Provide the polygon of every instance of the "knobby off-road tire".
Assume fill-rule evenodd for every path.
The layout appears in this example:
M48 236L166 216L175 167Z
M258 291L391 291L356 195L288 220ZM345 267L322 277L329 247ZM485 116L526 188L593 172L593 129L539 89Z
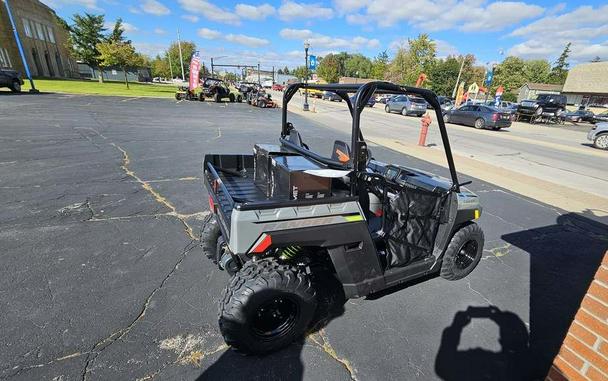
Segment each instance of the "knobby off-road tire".
M243 99L241 95L238 95L236 99L237 102L240 103L244 100Z
M260 99L257 103L257 106L260 108L265 108L266 106L265 102L261 100Z
M221 231L218 223L213 213L211 213L204 218L201 234L201 245L203 253L207 258L216 262L218 261L217 254L217 241L221 234Z
M20 82L15 80L12 84L10 88L11 91L15 93L20 93L21 91L21 86Z
M235 98L234 94L230 93L229 96L229 100L232 104L233 103L235 102Z
M295 340L303 336L315 313L317 304L317 296L309 277L292 265L282 264L272 257L255 261L248 261L232 279L226 289L223 299L220 304L219 319L219 327L226 343L241 353L250 354L262 354L272 352L287 346Z
M216 92L214 95L214 100L216 103L220 103L221 102L221 98L219 94L219 93Z
M484 234L480 227L475 223L471 222L460 228L453 236L444 255L440 272L440 276L448 280L457 280L463 278L473 271L481 259L483 251L484 239Z

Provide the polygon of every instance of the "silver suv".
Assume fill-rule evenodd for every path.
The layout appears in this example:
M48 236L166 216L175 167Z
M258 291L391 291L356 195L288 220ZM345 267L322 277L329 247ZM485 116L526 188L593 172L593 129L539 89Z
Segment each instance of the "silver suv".
M598 123L590 130L587 136L587 139L593 142L593 146L599 149L608 150L608 123Z
M400 95L392 98L388 101L385 107L385 112L390 113L394 112L398 112L405 116L408 115L415 115L419 117L425 114L427 110L427 102L421 98L404 95Z

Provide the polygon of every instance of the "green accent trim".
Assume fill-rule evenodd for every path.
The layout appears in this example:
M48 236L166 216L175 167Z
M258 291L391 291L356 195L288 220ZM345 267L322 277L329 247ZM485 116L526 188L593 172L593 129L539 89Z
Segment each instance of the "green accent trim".
M348 222L352 222L363 221L363 216L359 214L355 214L357 215L344 216L345 220Z

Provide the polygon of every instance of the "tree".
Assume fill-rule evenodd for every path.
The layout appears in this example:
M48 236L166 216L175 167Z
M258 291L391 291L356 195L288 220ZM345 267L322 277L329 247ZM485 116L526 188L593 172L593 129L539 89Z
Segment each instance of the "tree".
M124 36L124 32L125 32L122 19L118 18L116 21L112 31L108 36L107 39L110 42L116 42L131 43L131 41L126 39Z
M524 71L523 75L526 79L527 82L540 83L547 83L549 79L551 67L549 62L546 60L529 60L525 62L524 67Z
M98 69L99 73L99 82L103 82L103 78L100 66L100 53L97 46L105 40L104 32L105 30L103 26L104 22L104 16L85 13L84 16L76 14L73 17L74 24L70 28L70 39L73 56L77 59L89 65L93 70Z
M525 83L529 81L525 76L525 72L526 62L518 57L510 56L505 58L503 62L497 65L494 71L493 88L502 85L506 92L514 91L520 88Z
M381 80L385 78L389 62L389 57L386 50L379 53L374 59L372 63L371 76L372 78Z
M321 60L317 69L317 74L322 78L329 83L337 83L339 79L340 75L340 63L338 57L335 55L330 53Z
M129 84L128 80L127 71L129 67L141 66L143 60L141 55L137 54L134 47L130 43L122 42L108 41L98 44L97 48L100 53L99 60L104 66L113 67L120 67L124 72L124 77L127 88L129 88Z
M159 77L168 78L171 76L169 67L169 63L167 57L162 57L158 54L152 61L150 65L152 77Z
M388 69L388 78L399 83L410 85L414 85L419 75L422 73L428 74L436 60L436 51L435 42L431 40L427 34L420 34L416 39L408 39L408 47L401 46L398 50Z
M286 65L283 69L283 74L288 75L290 74L290 71L288 67Z
M431 65L427 72L429 87L438 95L450 96L457 80L461 65L463 57L448 56L447 58L437 60Z
M180 60L178 42L172 42L169 47L167 51L168 58L171 64L173 76L181 76ZM189 65L190 59L192 55L196 50L196 46L194 42L186 41L181 41L181 46L182 54L184 65L184 74L187 78L189 75Z
M297 67L291 71L291 74L295 76L295 77L304 81L307 71L305 66L299 66ZM310 71L308 71L308 74L310 74Z
M572 43L568 42L565 47L558 59L556 60L552 69L549 76L549 82L556 84L564 84L567 76L569 67L568 59L570 52L570 47Z
M371 76L372 66L372 61L368 58L360 54L354 54L348 56L344 63L344 75L350 77L364 78L368 78Z
M280 68L277 70L277 74L282 74L280 75L284 74L282 69Z

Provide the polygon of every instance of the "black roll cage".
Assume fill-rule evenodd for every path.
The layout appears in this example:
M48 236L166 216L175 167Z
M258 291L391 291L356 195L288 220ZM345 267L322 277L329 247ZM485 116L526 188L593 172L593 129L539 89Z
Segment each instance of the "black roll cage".
M367 147L360 129L360 116L368 101L375 93L388 94L418 95L425 99L433 108L435 112L444 148L452 182L452 191L460 192L460 187L446 128L439 101L436 94L431 90L395 84L383 81L374 81L363 84L312 84L296 83L289 86L285 91L283 97L281 142L290 148L299 152L333 168L353 170L355 177L361 172L366 171ZM289 102L299 89L311 89L334 92L344 100L348 106L352 117L351 148L352 152L350 161L345 163L325 158L286 139L292 127L287 120L287 107ZM355 92L353 105L348 95Z

